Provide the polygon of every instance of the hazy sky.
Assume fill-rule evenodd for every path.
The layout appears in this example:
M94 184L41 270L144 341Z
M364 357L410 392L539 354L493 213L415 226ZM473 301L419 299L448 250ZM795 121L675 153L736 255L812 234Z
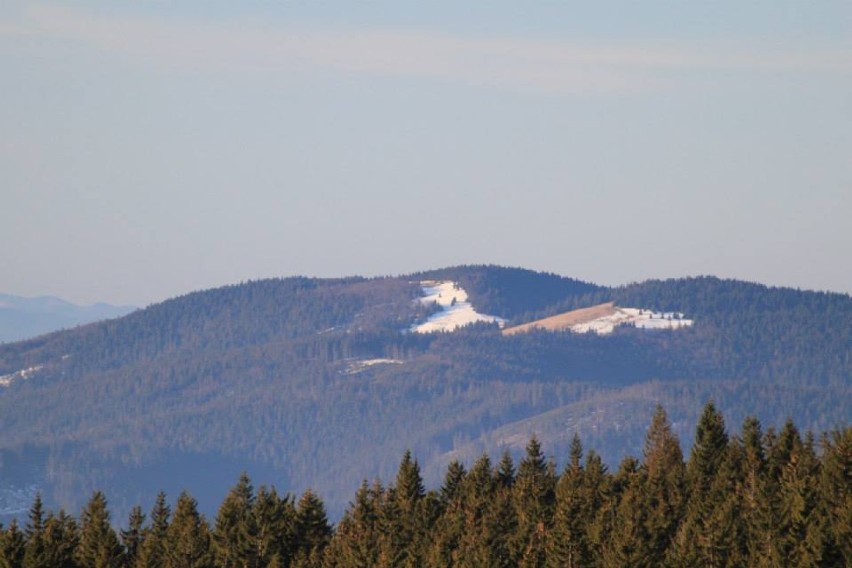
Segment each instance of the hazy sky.
M78 303L101 301L142 305L189 291L263 277L301 274L323 276L396 274L462 263L493 263L545 270L610 285L653 277L711 274L775 284L852 293L852 2L835 2L399 2L4 2L0 11L0 292L29 296L53 294Z

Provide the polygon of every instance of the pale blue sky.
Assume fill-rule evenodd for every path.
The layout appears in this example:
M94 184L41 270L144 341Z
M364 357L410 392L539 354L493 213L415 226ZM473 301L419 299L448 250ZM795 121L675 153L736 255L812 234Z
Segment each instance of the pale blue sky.
M300 274L322 276L395 274L460 263L494 263L546 270L610 285L652 277L712 274L783 285L852 292L852 4L845 2L618 3L400 2L186 2L36 3L0 3L0 243L0 292L29 296L52 294L77 302L148 303L190 291L254 278Z

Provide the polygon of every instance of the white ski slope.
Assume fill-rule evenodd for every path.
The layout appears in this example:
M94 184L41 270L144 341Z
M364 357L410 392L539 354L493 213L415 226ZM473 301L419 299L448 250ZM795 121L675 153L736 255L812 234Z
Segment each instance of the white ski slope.
M425 322L411 326L410 331L417 333L449 332L476 322L495 322L502 327L506 321L496 316L479 314L468 301L468 296L465 290L452 281L424 281L420 283L424 296L416 300L423 304L431 304L436 302L442 309L428 318Z

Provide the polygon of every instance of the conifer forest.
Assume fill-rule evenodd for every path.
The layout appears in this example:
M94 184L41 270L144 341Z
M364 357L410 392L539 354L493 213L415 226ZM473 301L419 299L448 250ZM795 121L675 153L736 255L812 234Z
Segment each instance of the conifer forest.
M852 396L852 299L848 295L786 289L710 277L649 281L612 289L552 274L494 266L461 266L397 277L325 279L297 277L256 281L195 292L113 319L0 346L0 523L24 516L38 492L46 509L79 512L96 489L106 494L117 525L139 504L149 508L161 490L172 499L189 488L207 519L243 470L249 472L257 487L274 485L299 495L309 488L322 497L329 519L340 520L363 478L391 480L406 449L417 457L425 485L438 488L452 459L470 466L484 453L498 459L505 449L519 462L533 433L558 464L567 458L574 432L614 472L625 455L642 455L644 432L658 403L663 405L685 452L689 452L702 406L711 399L735 428L749 415L759 416L765 428L780 431L788 417L803 431L824 432L850 425ZM606 335L559 330L504 335L496 323L481 322L442 333L412 333L411 328L443 312L437 304L423 302L423 282L455 282L477 313L498 316L510 327L608 302L624 307L682 313L695 324L676 330L647 330L625 325Z
M626 456L615 471L610 471L593 449L585 449L576 434L560 468L535 437L529 440L524 456L515 461L508 452L497 458L484 454L470 464L450 462L440 487L426 490L416 457L405 451L394 480L364 480L337 524L330 523L321 496L310 490L298 496L265 486L255 488L247 474L242 474L221 503L214 518L206 519L188 491L171 500L161 491L149 511L136 505L125 520L111 518L106 495L96 490L76 517L64 511L48 511L38 495L25 518L12 520L0 531L0 566L12 568L107 567L366 567L370 566L549 567L647 567L670 566L713 567L840 567L852 565L852 428L847 427L820 434L801 433L791 420L777 431L749 416L736 434L731 434L720 411L709 402L700 415L691 451L686 458L663 408L658 407L648 428L641 458Z
M0 568L852 568L852 0L767 2L387 1L293 0L0 0L0 497Z

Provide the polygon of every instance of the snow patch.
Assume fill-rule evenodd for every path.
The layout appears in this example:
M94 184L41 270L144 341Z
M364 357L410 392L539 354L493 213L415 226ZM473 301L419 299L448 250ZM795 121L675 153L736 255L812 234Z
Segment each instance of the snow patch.
M372 359L353 361L348 364L344 373L348 375L358 374L376 365L397 364L403 364L402 360L386 358L375 358L377 359Z
M25 380L30 378L37 372L43 368L43 364L25 369L23 369L14 373L0 376L0 387L9 387L14 381L21 380Z
M594 332L600 335L612 333L617 326L624 325L631 325L643 329L677 329L694 325L693 320L685 319L683 313L677 312L655 312L645 309L616 307L613 314L594 319L590 321L571 326L571 330L578 333Z
M416 301L426 305L436 303L443 309L428 318L426 322L412 325L410 331L417 333L427 333L453 331L461 327L478 322L498 323L502 328L506 321L500 317L478 313L468 301L468 296L465 290L452 281L424 281L420 283L424 295Z

